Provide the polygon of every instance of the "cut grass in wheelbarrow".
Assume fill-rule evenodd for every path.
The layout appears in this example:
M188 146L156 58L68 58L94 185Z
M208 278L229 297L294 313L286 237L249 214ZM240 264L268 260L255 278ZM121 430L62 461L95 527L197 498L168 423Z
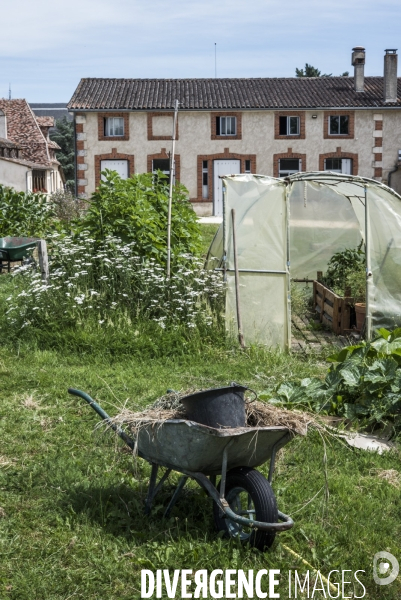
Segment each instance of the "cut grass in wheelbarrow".
M168 517L189 478L195 480L213 500L213 512L216 528L228 537L238 538L262 551L273 544L276 533L290 529L294 524L291 518L278 510L274 493L271 485L277 451L292 439L295 433L306 433L306 427L314 420L308 415L291 416L293 426L289 426L291 412L255 402L246 405L249 424L245 427L216 429L187 419L177 395L173 398L169 394L150 409L136 413L125 411L113 419L86 393L75 389L69 389L69 393L80 397L90 404L95 411L123 440L134 453L151 464L151 473L144 511L149 514L155 497L172 471L179 471L182 475L163 516ZM267 479L255 468L270 460L269 474ZM157 477L160 466L167 469L157 483ZM287 418L287 425L278 424ZM217 485L217 475L221 479ZM275 420L272 412L276 412Z

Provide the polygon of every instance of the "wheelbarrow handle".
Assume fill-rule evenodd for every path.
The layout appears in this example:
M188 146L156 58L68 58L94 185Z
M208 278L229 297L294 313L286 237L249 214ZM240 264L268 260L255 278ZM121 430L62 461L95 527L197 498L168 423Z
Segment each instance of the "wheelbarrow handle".
M133 450L137 450L136 447L135 441L130 438L122 429L121 427L115 424L107 413L103 410L101 406L97 403L86 393L80 390L72 388L68 388L68 393L75 396L79 397L85 400L101 418L107 422L110 428L114 430L129 447ZM138 452L139 456L141 454Z
M111 422L110 416L104 411L100 405L95 402L88 394L80 390L72 388L68 388L68 393L75 396L79 397L85 400L101 418L107 421Z

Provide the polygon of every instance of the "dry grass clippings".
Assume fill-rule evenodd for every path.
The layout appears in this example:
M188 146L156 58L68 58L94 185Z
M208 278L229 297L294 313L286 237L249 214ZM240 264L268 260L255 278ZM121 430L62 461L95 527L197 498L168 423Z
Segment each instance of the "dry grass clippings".
M2 455L0 455L0 468L3 467L10 465L12 462L11 460L6 457Z
M4 509L1 506L0 508L0 519L3 518L7 517L6 516L6 513Z
M176 419L187 419L185 409L180 399L201 390L190 389L185 391L171 392L157 399L153 404L141 411L135 411L125 408L112 420L114 424L127 427L133 434L137 434L139 429L152 423L158 425L167 420ZM251 402L246 402L247 427L257 428L268 427L285 427L297 434L305 436L309 426L320 429L324 428L314 415L305 412L288 410L279 406L255 400Z
M39 402L35 401L33 394L29 395L27 395L22 401L21 403L24 408L32 410L36 410L40 408Z
M394 469L390 469L386 470L382 469L375 469L372 474L384 480L391 485L397 488L397 489L401 488L401 473Z

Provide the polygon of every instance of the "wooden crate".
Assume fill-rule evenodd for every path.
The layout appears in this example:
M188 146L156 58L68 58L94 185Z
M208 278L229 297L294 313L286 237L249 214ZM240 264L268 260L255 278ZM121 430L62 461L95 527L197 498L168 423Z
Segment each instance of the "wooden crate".
M334 333L342 335L348 330L350 330L350 305L354 299L350 297L341 297L337 295L316 279L313 283L313 301L314 309L319 315L319 319L322 324L332 329Z

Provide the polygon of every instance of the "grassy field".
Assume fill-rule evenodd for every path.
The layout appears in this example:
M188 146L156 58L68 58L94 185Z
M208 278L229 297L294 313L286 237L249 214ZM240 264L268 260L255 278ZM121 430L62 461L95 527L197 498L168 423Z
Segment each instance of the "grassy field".
M0 357L0 600L128 600L140 598L140 569L245 569L281 569L280 598L288 598L287 578L290 569L303 573L308 569L302 559L326 576L333 570L367 571L359 576L367 591L364 597L373 600L398 600L401 596L400 579L388 586L376 586L372 576L373 556L384 549L401 558L400 452L396 450L381 456L351 448L334 437L313 432L306 437L297 437L279 453L273 486L280 510L294 517L295 527L288 532L279 535L270 551L263 553L221 537L214 531L211 501L194 483L188 485L168 520L161 517L179 476L174 472L157 498L150 518L144 516L143 508L151 467L140 459L135 460L118 439L98 427L99 417L82 401L67 394L68 386L88 391L113 416L124 405L142 408L170 389L208 388L238 381L260 392L289 379L324 375L328 367L323 356L293 356L254 348L242 352L228 344L181 347L167 339L161 352L112 355L86 349L79 352L44 350L26 343L12 347L5 340ZM0 277L0 298L3 308L11 282ZM347 585L344 597L362 597L362 587ZM209 225L205 231L205 250L216 227ZM313 598L327 598L327 593L315 592Z
M3 354L0 366L1 387L0 398L0 507L0 598L65 600L69 598L104 599L140 598L140 568L245 569L279 568L283 571L282 597L286 597L286 579L289 568L307 569L285 547L289 547L324 574L333 569L367 570L362 580L371 599L395 599L400 597L401 586L396 582L387 587L376 587L371 576L373 555L380 550L388 550L400 557L400 491L380 476L383 470L399 469L399 452L382 456L351 449L331 438L326 439L329 498L325 497L324 448L319 434L294 439L280 454L274 484L280 510L294 516L297 525L289 532L280 534L271 552L263 554L218 537L213 529L210 500L194 485L190 485L168 521L160 516L178 475L173 475L158 499L150 519L143 516L143 505L150 469L141 459L136 462L112 436L93 429L99 418L78 399L67 395L67 386L88 390L113 415L124 402L144 406L171 387L178 389L227 383L232 379L247 383L260 391L271 381L279 382L290 376L304 376L323 368L318 361L289 358L279 354L224 352L212 352L207 356L172 360L105 362L45 352Z

